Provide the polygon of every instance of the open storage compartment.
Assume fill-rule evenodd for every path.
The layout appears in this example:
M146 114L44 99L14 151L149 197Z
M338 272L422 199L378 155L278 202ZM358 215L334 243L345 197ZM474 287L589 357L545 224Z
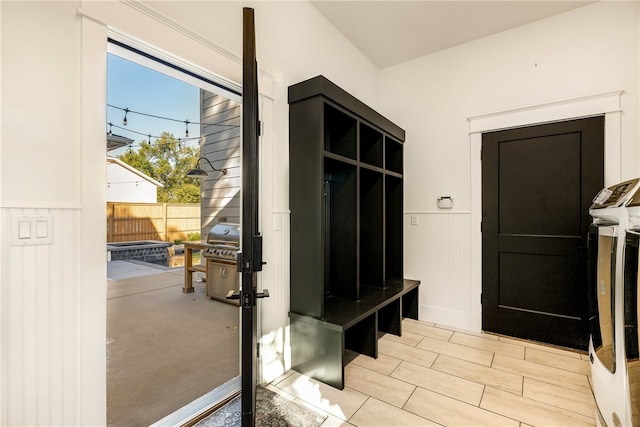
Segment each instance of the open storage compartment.
M345 348L377 359L377 333L376 314L374 313L361 320L345 331Z
M403 275L403 235L402 231L403 211L403 183L401 178L387 174L385 177L385 213L386 217L385 242L385 274L387 280L394 279L401 279Z
M380 132L363 123L360 123L360 133L359 137L360 145L360 161L373 166L381 168L383 167L383 134Z
M401 335L401 325L402 315L401 304L402 298L397 298L378 310L378 331L397 335Z
M399 174L403 174L403 162L402 145L397 141L389 137L385 137L385 169Z
M325 118L325 150L332 153L337 154L355 160L357 159L357 121L352 117L346 114L329 104L325 104L325 108L324 112Z
M384 181L382 173L361 168L360 175L360 286L384 287L384 219L383 198L384 192L383 185Z
M330 159L325 159L324 186L325 196L325 227L326 269L327 273L324 293L328 296L340 296L354 299L358 298L357 277L357 169L354 165Z

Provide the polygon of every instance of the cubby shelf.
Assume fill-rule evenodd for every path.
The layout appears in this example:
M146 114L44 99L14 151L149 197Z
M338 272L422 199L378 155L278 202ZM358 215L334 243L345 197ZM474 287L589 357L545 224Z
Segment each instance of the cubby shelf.
M408 317L417 318L419 282L403 279L403 183L402 145L405 135L403 130L322 76L319 76L289 87L290 137L291 279L290 305L292 362L294 369L339 388L344 388L344 348L377 357L377 335L379 331L401 335L401 318Z

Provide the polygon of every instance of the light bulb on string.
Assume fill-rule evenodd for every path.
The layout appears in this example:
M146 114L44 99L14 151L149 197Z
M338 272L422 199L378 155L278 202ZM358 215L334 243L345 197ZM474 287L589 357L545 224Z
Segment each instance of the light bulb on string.
M148 137L148 145L151 145L151 134L149 134Z
M109 124L109 128L108 135L112 135L112 124L111 122L107 123Z
M185 137L189 137L189 135L188 124L191 123L187 120L185 120Z
M126 121L127 113L130 112L133 114L137 114L149 117L176 122L180 122L185 123L186 128L185 131L188 137L188 125L193 124L209 126L217 126L221 127L236 128L240 125L225 124L217 123L215 124L199 122L191 122L187 119L188 120L182 120L170 117L163 116L151 114L139 111L132 110L127 108L123 108L112 104L107 104L107 106L113 108L125 111L125 117L123 122L126 126L127 119Z
M125 114L123 120L123 125L126 126L127 126L128 122L127 121L127 114L129 111L129 109L127 108L125 108Z

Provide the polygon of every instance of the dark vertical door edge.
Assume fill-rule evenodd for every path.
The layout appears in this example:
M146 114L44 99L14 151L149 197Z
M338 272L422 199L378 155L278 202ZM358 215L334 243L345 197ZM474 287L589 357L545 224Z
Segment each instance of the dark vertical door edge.
M241 423L243 427L255 427L256 380L255 376L257 361L257 336L256 299L258 295L256 287L256 272L262 269L261 238L258 228L258 179L259 175L258 142L259 125L258 120L258 98L254 11L250 8L243 8L243 82L242 137L242 187L241 252L238 256L238 269L241 273L241 290L239 295L241 311L241 386L242 390L241 405Z

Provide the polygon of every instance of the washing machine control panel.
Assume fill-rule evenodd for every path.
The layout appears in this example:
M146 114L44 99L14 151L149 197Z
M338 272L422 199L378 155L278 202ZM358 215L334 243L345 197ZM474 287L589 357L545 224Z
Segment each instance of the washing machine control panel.
M631 197L630 201L629 202L627 205L629 207L640 206L640 189L638 189Z
M640 183L640 178L635 178L601 190L593 200L592 209L610 208L623 206L634 201L640 205L640 191L636 191L639 183Z

